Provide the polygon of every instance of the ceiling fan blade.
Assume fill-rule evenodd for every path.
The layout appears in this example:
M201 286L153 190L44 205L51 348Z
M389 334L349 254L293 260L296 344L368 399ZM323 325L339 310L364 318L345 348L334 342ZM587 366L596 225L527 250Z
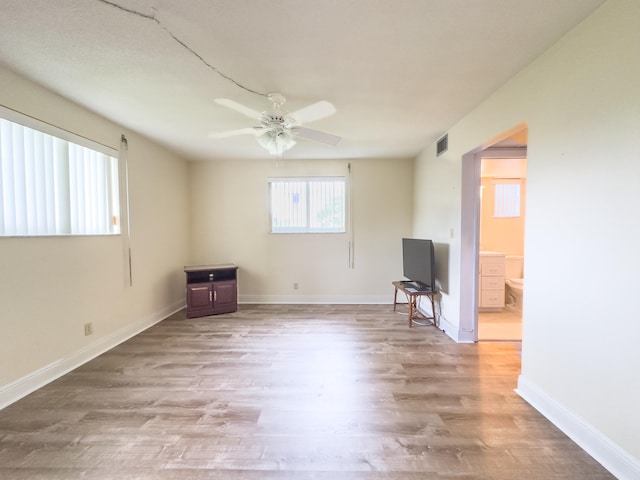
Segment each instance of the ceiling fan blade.
M249 127L227 131L211 133L207 136L210 138L214 138L218 139L221 138L225 138L238 135L248 134L259 135L263 129L262 127Z
M315 103L289 114L288 116L294 119L299 124L303 124L308 123L322 119L332 115L336 113L336 108L329 102L324 100Z
M259 120L262 114L250 108L236 102L232 100L224 98L218 98L213 100L218 104L228 108L236 111L250 118L257 119Z
M296 135L303 138L326 144L335 146L341 141L341 137L324 132L316 130L297 126L290 129Z

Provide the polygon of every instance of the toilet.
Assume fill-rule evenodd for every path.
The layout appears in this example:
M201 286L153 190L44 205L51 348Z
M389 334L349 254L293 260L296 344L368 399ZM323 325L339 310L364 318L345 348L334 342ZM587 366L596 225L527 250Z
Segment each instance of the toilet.
M518 312L522 312L522 304L524 285L523 265L524 257L522 256L507 255L505 258L505 307Z

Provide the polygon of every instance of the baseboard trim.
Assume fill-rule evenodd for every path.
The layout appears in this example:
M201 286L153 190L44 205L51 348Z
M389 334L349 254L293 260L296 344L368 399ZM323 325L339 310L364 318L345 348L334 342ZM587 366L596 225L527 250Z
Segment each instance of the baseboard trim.
M238 304L393 304L391 295L239 295Z
M459 329L459 327L449 322L446 318L441 315L438 315L438 328L453 340L458 343L475 343L473 331L464 331ZM431 316L431 310L425 310L420 306L418 306L418 310L425 316Z
M605 468L620 480L631 480L640 478L640 461L631 456L628 452L612 441L588 422L568 410L545 393L539 386L520 375L518 379L518 386L515 391L519 395L549 420Z
M440 316L438 319L439 327L445 334L457 342L458 332L458 328L454 325L449 322L445 317Z
M51 363L15 381L0 387L0 410L17 401L89 361L111 349L177 312L185 307L184 299L171 305L164 309L137 321L111 334L106 336L68 356Z

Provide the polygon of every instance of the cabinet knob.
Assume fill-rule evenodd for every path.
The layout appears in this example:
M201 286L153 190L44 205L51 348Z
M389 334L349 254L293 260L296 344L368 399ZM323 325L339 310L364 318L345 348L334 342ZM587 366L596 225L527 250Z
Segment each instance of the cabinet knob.
M210 289L209 294L209 300L211 303L212 299L212 293Z

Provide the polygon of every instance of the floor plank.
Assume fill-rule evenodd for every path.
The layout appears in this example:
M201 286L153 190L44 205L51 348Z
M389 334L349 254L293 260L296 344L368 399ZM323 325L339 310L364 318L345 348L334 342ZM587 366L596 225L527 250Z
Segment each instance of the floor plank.
M340 306L314 305L241 305L237 313L188 320L182 311L25 398L0 411L0 479L111 479L342 480L492 479L597 480L614 478L577 446L514 393L520 362L520 343L457 344L433 327L407 327L406 316L387 305Z

